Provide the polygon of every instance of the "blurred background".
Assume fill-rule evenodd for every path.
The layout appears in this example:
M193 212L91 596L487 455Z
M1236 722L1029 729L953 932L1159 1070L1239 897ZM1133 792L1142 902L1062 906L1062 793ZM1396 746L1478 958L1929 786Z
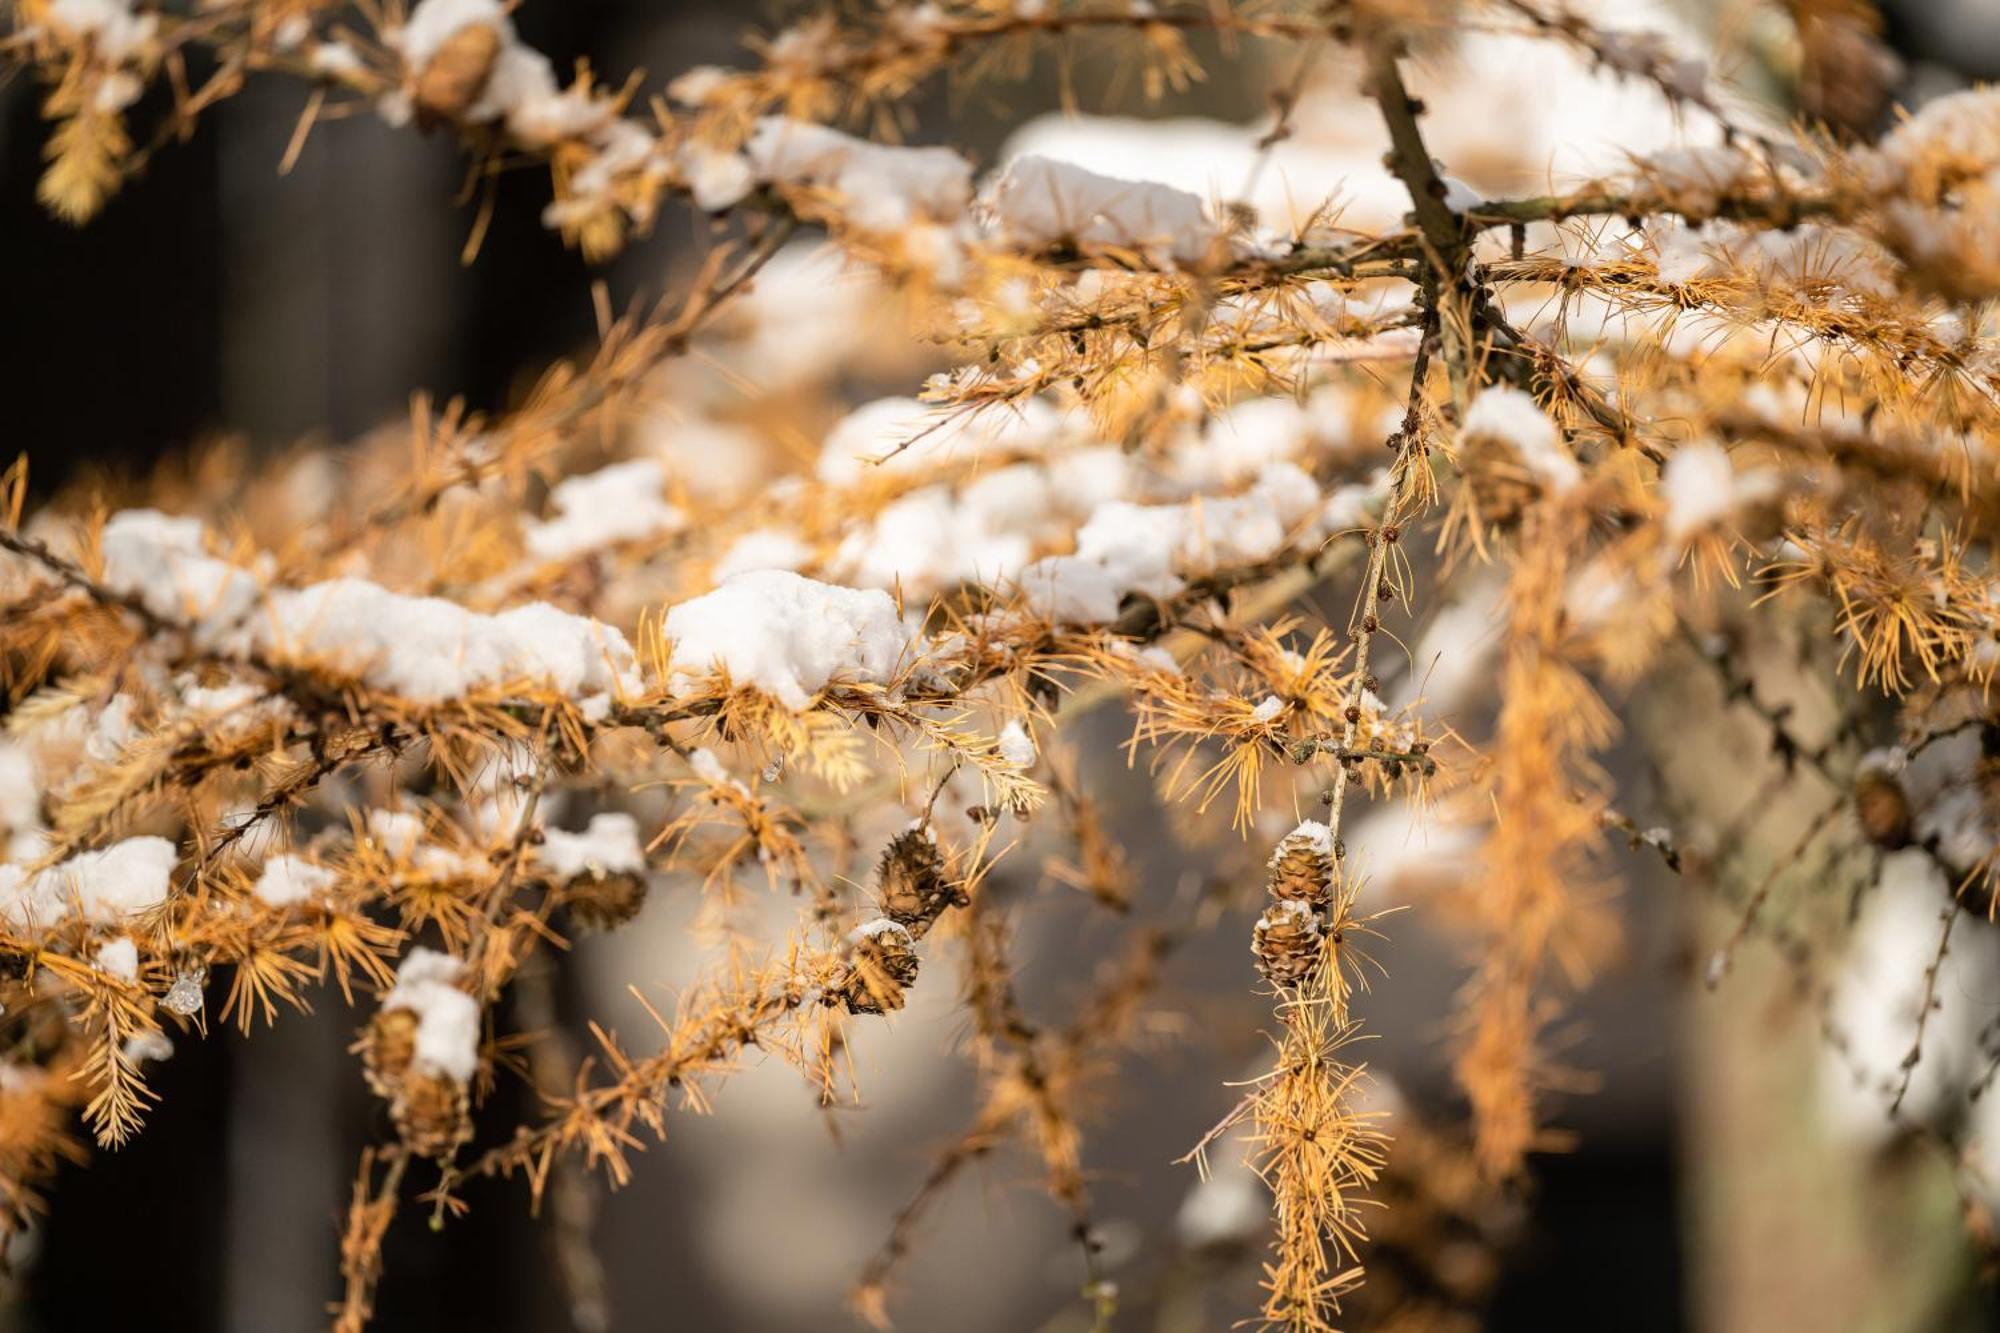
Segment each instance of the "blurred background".
M668 291L702 241L702 222L676 212L611 266L593 270L539 223L547 183L530 173L505 181L478 261L458 262L473 215L454 195L464 170L455 146L360 118L319 126L289 177L276 171L305 94L290 84L252 85L78 231L53 220L33 200L44 140L33 86L0 86L0 388L6 449L29 453L41 491L90 474L145 469L225 433L251 452L352 437L399 415L419 389L500 411L541 367L593 339L592 282L603 281L618 307ZM1675 878L1635 855L1622 900L1633 948L1580 1003L1567 1059L1596 1085L1559 1109L1575 1146L1539 1158L1534 1187L1501 1219L1486 1326L1496 1329L2000 1329L1943 1180L1876 1162L1865 1180L1813 1122L1814 1034L1782 980L1754 966L1716 996L1693 982L1702 909ZM357 1151L383 1128L345 1047L358 1020L334 997L250 1041L219 1027L158 1071L163 1103L135 1144L65 1174L3 1329L287 1330L317 1327L336 1288L335 1241ZM843 1293L973 1102L946 987L930 987L896 1021L861 1033L855 1058L871 1104L828 1121L788 1070L754 1064L719 1089L717 1117L678 1114L629 1187L605 1199L596 1230L616 1328L795 1331L841 1326ZM1128 1064L1086 1150L1125 1328L1223 1328L1250 1313L1255 1261L1188 1220L1193 1171L1169 1166L1229 1104L1225 1087L1264 1055L1241 929L1172 960L1169 993L1182 1022ZM900 1328L973 1332L1082 1327L1067 1220L1035 1189L1032 1164L1002 1152L959 1183L933 1215L895 1303ZM570 1326L543 1225L528 1217L519 1181L477 1186L470 1215L436 1235L410 1210L391 1233L379 1328L538 1330ZM580 55L614 78L643 67L653 87L694 64L741 62L741 32L761 16L724 4L570 0L522 7L521 33L565 70ZM1379 955L1385 975L1360 1008L1375 1039L1366 1054L1408 1104L1445 1119L1457 1112L1440 1048L1465 960L1414 911L1394 919ZM662 998L692 974L688 902L658 892L634 928L582 944L556 979L566 1021L600 1017L638 1044L645 1023L624 984ZM2000 0L1902 0L1883 9L1908 100L2000 75ZM1254 51L1160 104L1086 62L1074 81L1086 111L1254 126L1290 64ZM910 138L949 142L992 166L1023 122L1059 103L1053 61L1025 80L930 95ZM1142 898L1164 904L1208 868L1166 835L1150 789L1115 764L1116 720L1097 718L1105 768L1086 774L1141 862ZM1114 938L1077 894L1077 903L1033 917L1022 993L1063 996ZM1523 118L1555 110L1616 151L1656 142L1664 112L1549 106L1545 86L1525 66L1486 70ZM1378 151L1306 116L1290 188L1316 198L1341 184L1311 174L1316 142L1334 167ZM1756 22L1753 3L1616 7L1702 33ZM1136 141L1038 122L1027 130L1040 152L1117 155ZM849 403L910 388L934 362L913 346L899 380L836 384ZM1126 175L1203 172L1184 136ZM1424 835L1385 829L1369 847L1388 893L1395 861ZM1718 736L1687 739L1718 765L1758 762ZM1001 873L1000 894L1040 892L1029 865ZM533 1113L510 1088L490 1110L493 1124ZM1557 162L1530 137L1531 174ZM1229 1276L1191 1297L1189 1273ZM1644 768L1628 754L1622 776L1643 791ZM1518 139L1522 127L1501 120L1487 136ZM1705 817L1727 819L1728 782Z

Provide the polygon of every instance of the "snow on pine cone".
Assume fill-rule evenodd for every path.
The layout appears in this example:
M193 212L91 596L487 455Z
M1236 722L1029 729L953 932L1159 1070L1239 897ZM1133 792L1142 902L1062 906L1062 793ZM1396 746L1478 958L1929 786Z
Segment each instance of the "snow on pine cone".
M600 812L581 831L546 829L536 855L544 871L560 887L562 898L573 920L590 929L609 930L630 921L642 908L647 894L646 855L636 819L624 812Z
M1481 523L1505 528L1517 521L1538 495L1564 492L1580 480L1580 467L1561 442L1561 431L1530 395L1514 388L1485 388L1473 401L1461 426L1458 461Z
M405 1144L420 1156L444 1157L470 1137L472 1130L466 1085L448 1073L419 1068L417 1058L421 1018L410 1008L384 1008L373 1017L358 1044L370 1090L390 1103L391 1118Z
M1331 833L1325 825L1307 820L1280 842L1271 860L1270 894L1276 899L1305 902L1317 907L1327 903L1337 871Z
M1533 474L1522 464L1514 453L1493 437L1483 435L1466 438L1461 445L1460 469L1475 510L1481 522L1491 527L1506 528L1516 525L1541 490Z
M1252 948L1257 957L1259 970L1266 979L1279 986L1295 986L1309 976L1321 959L1325 942L1317 914L1307 902L1297 899L1285 899L1272 904L1257 921L1253 930Z
M846 974L828 995L844 1004L850 1013L878 1015L903 1009L906 989L916 981L919 965L910 930L887 916L862 924L849 934L850 961Z
M597 931L609 931L632 920L644 905L648 884L643 876L627 872L612 872L599 875L582 875L564 885L564 902L572 917L583 926Z
M472 1135L468 1087L478 1067L481 1020L478 1001L461 986L466 971L462 960L421 947L412 949L398 970L396 982L358 1042L370 1089L390 1102L391 1118L408 1149L424 1156L445 1157Z
M446 38L415 77L412 97L416 106L429 117L452 120L466 115L485 88L506 42L498 28L484 23L468 23Z

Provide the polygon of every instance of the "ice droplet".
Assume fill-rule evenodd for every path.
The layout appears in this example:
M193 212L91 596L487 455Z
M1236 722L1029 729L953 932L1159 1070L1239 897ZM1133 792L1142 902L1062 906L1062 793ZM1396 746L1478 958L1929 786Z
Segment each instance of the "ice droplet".
M197 967L191 972L184 972L177 976L161 1002L164 1007L174 1014L185 1016L193 1015L203 1007L204 999L202 988L206 975L206 967Z

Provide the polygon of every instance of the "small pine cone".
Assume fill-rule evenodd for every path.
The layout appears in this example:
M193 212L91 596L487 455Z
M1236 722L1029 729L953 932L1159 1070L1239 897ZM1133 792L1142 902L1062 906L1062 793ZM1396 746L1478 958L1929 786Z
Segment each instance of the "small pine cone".
M467 1090L461 1082L443 1073L414 1073L406 1077L391 1104L391 1117L404 1143L418 1155L442 1159L471 1137L472 1129Z
M847 973L834 991L842 1003L854 1014L880 1014L904 1008L906 989L915 982L920 967L909 930L886 916L859 928L850 934L851 960Z
M369 1087L379 1096L392 1098L402 1082L414 1058L419 1020L417 1012L404 1008L378 1010L364 1031L359 1046Z
M882 915L904 927L912 937L920 937L945 909L963 902L963 896L945 877L939 851L928 830L919 827L906 830L889 843L878 866L878 896Z
M1875 35L1865 17L1837 12L1828 6L1799 25L1801 64L1798 93L1799 108L1812 119L1822 121L1847 136L1871 136L1905 72L1903 62Z
M47 1064L56 1059L74 1039L61 1005L32 1002L24 997L21 1001L8 1005L9 1012L17 1016L17 1026L9 1041L13 1048L9 1059L25 1063Z
M444 41L416 77L412 101L428 120L456 120L471 107L483 91L502 47L501 34L493 25L473 22L460 28Z
M1252 945L1260 971L1266 979L1277 985L1294 986L1306 978L1321 961L1324 943L1318 918L1311 906L1302 900L1288 899L1275 903L1265 911L1254 927Z
M1275 899L1297 901L1319 906L1328 901L1337 870L1331 848L1331 837L1324 825L1308 821L1281 841L1271 860L1270 893Z
M637 915L644 903L648 888L645 876L623 872L616 872L602 875L581 875L565 884L564 893L569 912L582 926L602 931L624 925Z
M1504 528L1516 524L1540 492L1540 485L1507 443L1485 436L1473 436L1462 442L1460 458L1460 469L1479 517L1485 524Z
M1908 796L1894 774L1873 767L1863 769L1855 779L1852 797L1857 817L1865 836L1878 847L1893 851L1908 846L1912 834L1913 815Z

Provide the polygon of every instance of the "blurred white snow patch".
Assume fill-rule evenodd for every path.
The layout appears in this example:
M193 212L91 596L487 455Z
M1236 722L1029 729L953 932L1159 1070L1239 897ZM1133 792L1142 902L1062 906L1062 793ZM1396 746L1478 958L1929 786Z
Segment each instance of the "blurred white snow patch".
M1393 700L1400 707L1423 700L1425 715L1436 717L1456 713L1477 701L1494 680L1492 664L1498 645L1503 613L1501 579L1482 575L1465 587L1459 598L1434 614L1415 645L1410 675L1399 685Z
M1083 245L1138 250L1157 262L1197 263L1209 255L1222 230L1209 217L1205 196L1166 184L1093 171L1075 163L1031 155L1016 156L986 190L985 200L1002 231L1014 244L1033 250L1072 240Z
M1040 157L1108 176L1130 176L1140 163L1147 181L1191 193L1210 205L1240 200L1256 165L1266 125L1239 126L1197 117L1146 120L1126 117L1066 116L1053 112L1028 121L1007 140L1001 160ZM1382 167L1380 159L1385 142L1379 132L1358 134L1351 141L1337 143L1296 138L1274 146L1247 199L1265 225L1289 231L1304 226L1330 196L1339 199L1343 225L1365 229L1392 228L1410 205L1404 188Z
M1759 470L1738 474L1726 450L1711 440L1694 440L1678 448L1665 467L1661 489L1668 506L1665 521L1668 537L1679 543L1723 521L1738 509L1775 495L1780 483L1776 473Z
M16 931L42 931L74 916L98 924L113 924L152 908L167 899L170 875L179 857L174 844L158 836L138 836L76 855L32 874L17 864L0 865L0 916Z
M1903 1081L1903 1063L1915 1044L1925 996L1925 975L1936 956L1945 912L1958 910L1943 879L1922 852L1908 851L1886 857L1878 886L1863 904L1831 995L1828 1021L1845 1039L1845 1052L1827 1046L1822 1055L1822 1106L1834 1131L1852 1140L1880 1145L1895 1134L1888 1112ZM1918 1124L1932 1121L1980 1072L1979 1028L2000 1004L2000 949L1984 930L1955 930L1936 982L1936 1008L1925 1025L1920 1057L1910 1076L1899 1115Z
M1001 757L1008 763L1019 768L1030 768L1036 761L1038 754L1035 742L1018 719L1012 719L1003 728L998 739L998 747Z
M858 485L878 468L908 473L997 452L1038 452L1062 430L1062 413L1050 403L1038 398L1005 407L954 414L913 398L892 396L873 400L853 410L828 432L815 470L822 481L835 485Z
M1705 114L1677 115L1652 83L1592 66L1590 59L1558 42L1499 32L1467 33L1453 50L1412 64L1411 90L1426 103L1425 132L1433 152L1464 188L1460 195L1521 193L1623 171L1633 155L1720 142L1720 131ZM1257 163L1269 120L1241 126L1198 117L1158 119L1045 115L1025 123L1005 144L999 160L1036 155L1114 177L1142 174L1147 180L1193 193L1208 203L1248 202L1266 227L1296 232L1332 199L1339 226L1372 231L1395 227L1411 206L1406 190L1381 164L1387 141L1379 117L1360 95L1358 68L1330 58L1319 81L1304 94L1292 117L1292 136L1271 147L1260 168ZM1591 8L1592 22L1623 34L1657 33L1676 61L1706 62L1711 45L1663 0L1608 0ZM1751 105L1710 81L1710 89L1741 124L1756 124ZM1504 79L1478 76L1483 71L1505 71Z
M714 502L741 497L765 481L767 453L762 439L748 427L658 411L642 417L634 424L637 449L662 463L668 474L696 498Z
M714 572L715 582L720 583L738 574L767 569L798 571L813 559L813 550L793 533L782 529L761 528L745 533L732 544L717 563Z
M762 267L751 285L736 301L728 319L743 328L743 336L724 344L722 353L730 364L770 391L814 380L827 375L850 350L855 331L868 323L881 298L881 284L874 272L849 262L839 247L821 240L790 242Z
M1343 863L1347 873L1361 880L1366 901L1376 904L1426 889L1457 883L1470 873L1482 842L1479 829L1450 817L1445 811L1400 801L1371 810L1343 835L1347 855Z
M304 902L332 887L338 878L330 869L295 855L283 854L271 857L265 862L252 890L256 897L269 906L282 908Z
M544 840L537 852L538 859L557 877L567 880L590 874L642 873L646 867L645 856L637 822L632 815L622 812L603 812L593 816L583 831L566 831L552 828L544 831Z
M684 524L685 514L662 497L667 475L660 461L652 458L637 458L610 465L592 473L568 477L555 485L550 494L551 518L528 525L523 537L530 552L539 559L552 562L571 559L617 544L675 531Z

